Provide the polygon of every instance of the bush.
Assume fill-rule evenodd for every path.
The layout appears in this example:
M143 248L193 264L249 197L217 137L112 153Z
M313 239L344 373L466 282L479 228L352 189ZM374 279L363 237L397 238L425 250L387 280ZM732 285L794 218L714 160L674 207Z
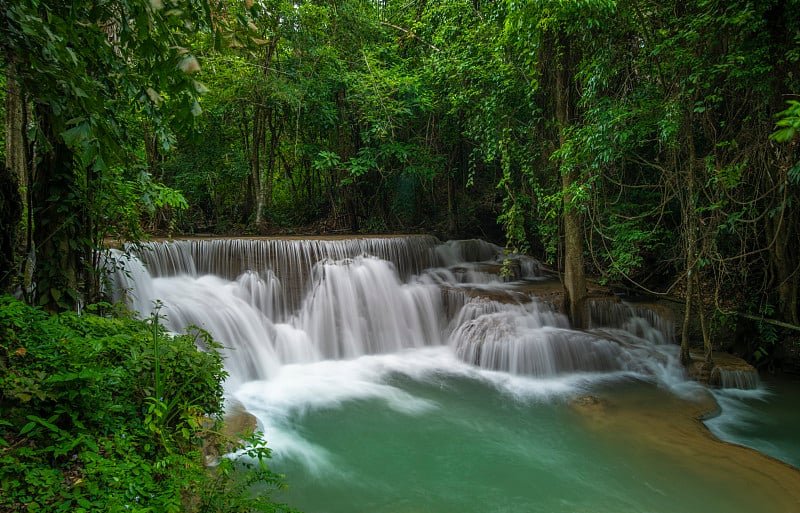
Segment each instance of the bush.
M250 486L259 481L271 487L282 486L280 479L265 466L270 451L257 443L248 450L259 464L247 472L225 458L213 470L204 466L202 440L222 442L219 436L223 399L222 383L226 376L218 347L204 331L170 337L154 318L144 322L123 314L111 317L88 313L50 315L8 297L0 297L0 446L0 511L92 512L283 511L265 495L250 496Z

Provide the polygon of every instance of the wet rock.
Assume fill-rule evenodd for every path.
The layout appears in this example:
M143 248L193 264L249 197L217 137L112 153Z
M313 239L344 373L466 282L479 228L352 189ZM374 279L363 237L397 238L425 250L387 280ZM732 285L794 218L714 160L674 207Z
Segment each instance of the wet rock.
M242 405L235 403L226 414L224 418L224 425L222 433L226 439L239 441L255 432L257 428L257 421L256 417L244 409Z
M246 411L240 403L235 403L230 406L224 417L221 431L215 431L215 422L211 419L207 419L202 426L204 430L201 435L202 443L202 451L206 465L213 466L219 457L224 454L237 450L243 440L255 432L258 424L256 417Z
M587 394L579 396L573 399L570 404L574 409L586 411L587 410L605 410L609 404L607 400L596 396Z
M760 384L758 370L743 359L724 352L713 352L711 363L707 362L702 354L693 352L691 355L692 361L687 367L689 378L712 387L723 388L748 389L756 389Z

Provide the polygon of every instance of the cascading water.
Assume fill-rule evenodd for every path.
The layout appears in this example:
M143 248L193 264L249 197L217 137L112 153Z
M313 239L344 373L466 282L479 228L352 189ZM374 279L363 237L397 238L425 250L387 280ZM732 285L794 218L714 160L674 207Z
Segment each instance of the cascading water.
M511 305L480 299L470 301L463 309L450 338L459 359L483 368L537 376L552 376L567 372L600 372L624 370L626 363L622 357L623 347L613 341L602 339L591 334L568 329L568 323L565 317L543 308L536 302L520 305Z
M600 333L570 331L566 318L527 295L525 303L496 301L467 296L470 286L479 290L510 288L497 275L482 271L455 276L466 264L506 266L513 257L517 277L536 279L540 268L531 258L505 255L500 247L481 241L453 241L437 245L431 237L406 237L333 240L198 240L146 244L137 252L146 264L117 252L117 259L126 261L127 274L117 273L117 291L130 291L129 304L143 315L150 313L153 301L160 301L167 326L176 333L191 325L201 326L233 351L227 357L232 377L236 381L266 378L282 364L357 358L362 355L394 353L406 349L450 343L460 360L488 369L541 376L580 371L589 372L632 370L630 350ZM651 312L620 313L618 307L613 316L618 328L663 345L671 335L667 323ZM593 306L593 319L600 318L603 310ZM448 267L425 268L434 262Z
M166 276L187 275L195 277L209 274L233 281L246 272L255 273L263 279L281 284L282 307L287 311L294 309L300 304L309 285L309 280L314 276L313 269L317 262L325 260L342 261L362 255L371 255L393 264L402 280L431 266L435 257L433 249L438 242L435 238L427 236L414 236L401 239L383 238L357 238L334 240L312 239L237 239L185 240L166 243L150 242L136 246L135 253L148 269L152 278Z
M653 498L652 485L621 484L634 499L602 487L620 486L601 464L583 468L587 459L561 447L586 445L581 430L568 421L563 400L605 385L610 379L657 384L655 389L683 390L687 385L677 358L673 324L646 308L605 301L590 305L590 330L572 331L565 316L536 298L536 285L544 280L539 263L481 241L453 241L442 244L430 236L328 240L232 240L150 243L130 255L115 251L113 255L128 271L114 273L116 295L145 317L158 299L166 326L177 333L194 324L207 330L226 347L227 393L258 417L277 461L299 493L287 495L308 513L344 511L589 511L675 511L676 501ZM677 486L699 494L708 492L685 481L686 470L678 465L678 485L662 483L664 490ZM732 513L750 499L734 495L720 502ZM492 480L500 495L480 487L489 472L501 481ZM539 494L531 493L531 479L545 481ZM612 458L601 449L594 449L592 458ZM693 512L690 501L677 508ZM481 471L482 464L499 466Z
M755 369L740 370L738 369L727 369L715 368L712 373L709 379L709 383L724 388L731 388L743 390L755 390L760 388L761 383L758 375Z
M395 239L301 240L267 240L187 241L148 244L138 251L146 263L129 254L114 252L114 259L124 267L114 274L117 299L125 299L140 315L149 316L158 300L167 328L178 333L193 325L204 328L229 349L226 359L233 384L268 376L282 364L357 357L366 354L386 353L428 345L441 345L447 318L443 315L445 295L452 305L455 296L424 280L404 284L397 269L419 270L433 259L431 237L408 237ZM220 274L209 274L200 270L213 270ZM368 256L368 252L385 257Z

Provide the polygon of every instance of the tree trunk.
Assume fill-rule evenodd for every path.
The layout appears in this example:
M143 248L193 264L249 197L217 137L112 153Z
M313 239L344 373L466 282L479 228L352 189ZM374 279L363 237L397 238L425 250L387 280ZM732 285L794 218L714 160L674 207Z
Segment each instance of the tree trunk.
M689 342L690 344L689 331L693 302L695 281L693 278L693 271L687 259L687 267L686 288L684 304L684 317L682 325L681 338L681 346L680 359L682 364L686 365L691 362L691 358L689 350Z
M571 166L566 172L562 172L562 197L564 236L564 282L566 307L573 327L580 329L586 327L585 313L587 292L583 253L583 220L578 206L574 204L572 190L579 181L581 171ZM565 131L571 122L571 100L570 96L571 78L567 64L570 60L568 43L562 50L563 60L556 71L555 84L556 117L559 129L559 146L565 144Z
M5 103L6 111L6 138L5 143L6 159L5 164L9 171L21 188L27 187L28 160L27 155L29 150L27 136L28 108L22 91L16 78L16 69L13 63L9 62L6 68L6 99Z
M264 213L271 202L274 161L273 155L267 155L267 130L270 119L274 114L274 109L264 106L268 100L268 94L264 94L258 100L261 104L254 107L254 114L251 168L255 190L256 205L254 223L258 227L264 222ZM263 78L269 84L273 61L279 38L273 35L269 39L270 43L265 49L262 62ZM275 133L270 132L270 137L275 137Z
M448 230L448 236L454 237L457 232L457 219L456 214L455 191L455 186L453 174L453 168L452 168L446 172L447 188L447 208Z
M783 320L793 324L799 324L797 298L798 274L796 261L792 258L790 250L793 237L793 230L794 218L789 212L787 197L788 192L784 190L783 211L776 219L767 218L767 232L773 236L775 241L770 250L770 257L775 276L775 285L778 293L779 305L779 311Z
M700 317L706 361L710 363L711 359L710 341L708 337L703 310L702 297L700 290L699 270L700 252L698 245L698 234L700 230L700 222L697 201L698 182L696 168L698 166L693 134L693 115L689 112L684 119L685 124L686 158L685 170L683 178L683 191L680 195L681 201L683 232L683 240L685 252L686 270L686 278L685 309L681 342L681 362L687 364L691 362L691 357L689 351L689 330L693 307L694 296L697 295L699 302L697 310ZM675 162L679 161L676 157Z
M143 136L146 160L148 171L155 179L160 181L162 172L161 167L163 159L159 147L159 143L157 135L153 132L152 128L148 123L143 123Z
M16 276L16 254L17 228L22 212L22 204L17 181L10 171L4 164L0 162L0 293L11 292Z
M711 366L713 363L713 349L707 324L707 314L704 302L702 289L700 283L700 277L698 271L695 274L695 288L697 296L697 309L700 322L703 341L704 353L704 361L707 366Z
M23 200L20 190L27 190L27 157L28 147L26 134L27 118L27 108L25 100L16 78L16 69L13 62L8 62L6 69L6 95L5 106L6 110L5 141L6 160L4 165L0 162L0 292L10 292L17 277L16 268L18 250L24 247L18 230L23 210Z
M573 196L568 192L577 179L575 170L564 174L562 178L562 183L564 194L563 198L564 248L564 284L566 296L566 304L573 328L586 328L585 310L586 306L587 292L583 253L583 226L582 217L576 206L571 204Z
M269 144L267 150L267 143L265 139L264 143L266 164L263 170L259 191L257 213L257 223L260 224L263 220L264 213L269 211L272 207L272 201L275 172L277 168L278 156L278 150L282 133L282 125L281 121L278 117L279 113L274 108L270 108L265 118L268 129Z
M86 256L92 261L84 242L90 235L85 227L81 226L80 197L75 183L72 154L58 135L58 127L53 126L52 113L48 105L39 105L34 109L40 133L45 140L36 146L42 150L30 185L32 198L34 230L33 237L35 256L33 279L35 287L35 302L52 311L74 308L81 303L82 262Z
M263 209L262 176L263 166L262 155L265 142L265 112L263 107L255 106L253 115L252 140L250 158L250 167L253 186L253 193L255 200L255 212L254 223L259 226L262 222Z

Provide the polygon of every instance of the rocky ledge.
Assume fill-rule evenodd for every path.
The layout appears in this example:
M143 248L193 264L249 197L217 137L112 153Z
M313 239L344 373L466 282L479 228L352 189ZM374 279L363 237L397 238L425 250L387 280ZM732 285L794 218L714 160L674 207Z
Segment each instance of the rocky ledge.
M711 363L706 362L702 353L692 351L691 356L692 362L686 366L689 378L712 387L721 388L754 389L758 387L760 382L758 372L755 367L738 357L724 352L713 352Z
M228 406L228 410L225 414L221 433L213 430L214 422L210 418L205 426L206 430L202 436L202 451L206 465L213 465L221 455L236 450L243 440L255 433L258 423L256 417L250 413L237 401Z

